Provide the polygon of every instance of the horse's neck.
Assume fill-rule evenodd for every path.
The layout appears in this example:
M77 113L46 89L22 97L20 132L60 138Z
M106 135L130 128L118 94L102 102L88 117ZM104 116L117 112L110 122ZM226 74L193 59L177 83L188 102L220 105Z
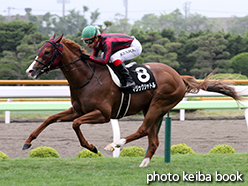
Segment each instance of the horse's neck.
M66 65L62 68L61 69L64 75L68 81L70 86L73 87L77 87L82 85L87 82L90 78L92 74L92 73L86 63L81 60L78 61L72 64L69 64L72 62L79 59L79 57L74 54L69 55L68 51L65 56L65 54L63 54L62 63L62 65ZM92 66L92 64L89 65Z

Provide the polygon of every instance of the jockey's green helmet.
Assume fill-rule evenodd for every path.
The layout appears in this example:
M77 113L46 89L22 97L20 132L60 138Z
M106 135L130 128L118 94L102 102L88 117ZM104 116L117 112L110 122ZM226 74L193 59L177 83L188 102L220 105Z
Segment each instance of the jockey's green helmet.
M82 36L81 40L87 40L92 39L96 37L101 35L100 31L94 26L90 25L89 25L85 27L82 32Z

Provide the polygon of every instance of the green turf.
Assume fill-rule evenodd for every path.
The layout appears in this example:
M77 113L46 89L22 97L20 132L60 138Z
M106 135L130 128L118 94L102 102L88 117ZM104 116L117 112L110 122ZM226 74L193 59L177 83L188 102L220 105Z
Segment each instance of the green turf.
M125 157L119 158L84 158L78 159L74 158L70 159L57 158L51 159L39 159L35 158L0 160L0 185L9 186L7 185L16 186L41 186L45 185L52 186L65 186L69 185L92 186L90 185L99 186L132 186L147 185L147 174L153 174L155 173L163 176L168 174L179 175L180 179L178 182L164 182L156 178L156 182L149 183L152 185L163 185L168 183L178 185L243 185L247 185L248 167L247 168L248 154L243 153L241 154L219 155L204 155L200 154L194 155L173 155L171 159L171 163L164 163L163 157L154 157L148 167L142 168L138 168L143 158L138 157L132 158ZM217 170L219 174L236 174L238 170L242 176L243 182L215 182L215 173ZM190 178L186 177L183 181L183 174L184 170L188 174L199 174L199 171L206 176L211 175L212 181L210 182L193 181L185 180Z

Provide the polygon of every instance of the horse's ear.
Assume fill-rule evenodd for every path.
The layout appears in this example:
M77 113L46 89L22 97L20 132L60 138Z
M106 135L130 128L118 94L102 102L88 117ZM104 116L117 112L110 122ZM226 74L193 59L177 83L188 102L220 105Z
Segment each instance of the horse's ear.
M57 33L55 33L51 36L50 40L54 39L55 38L55 34Z
M64 34L62 34L54 41L57 43L59 43L63 37Z

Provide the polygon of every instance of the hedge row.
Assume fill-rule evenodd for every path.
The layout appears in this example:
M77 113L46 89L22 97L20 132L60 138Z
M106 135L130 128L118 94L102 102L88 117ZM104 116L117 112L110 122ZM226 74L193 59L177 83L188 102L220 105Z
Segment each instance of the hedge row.
M28 156L30 158L59 158L59 156L58 152L54 149L50 147L42 146L44 147L39 147L32 150L30 152ZM140 147L135 146L131 147L124 147L120 154L120 157L133 157L144 156L145 154L145 150ZM189 147L185 144L178 144L176 145L172 145L171 148L171 153L172 155L181 154L195 154L195 153L191 147ZM236 153L236 151L229 145L217 145L209 151L208 154L227 154ZM93 158L104 157L102 153L99 150L97 154L92 152L88 150L81 150L76 156L76 158ZM10 159L8 155L7 155L1 151L0 152L0 159Z

